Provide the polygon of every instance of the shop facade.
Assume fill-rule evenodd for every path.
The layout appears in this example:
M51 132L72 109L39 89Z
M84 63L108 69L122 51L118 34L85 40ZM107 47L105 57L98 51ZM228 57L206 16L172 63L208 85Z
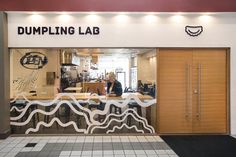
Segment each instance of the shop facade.
M221 133L227 134L236 134L236 110L234 94L236 94L234 89L235 85L234 81L236 77L234 73L236 56L234 52L236 48L235 42L236 38L235 30L236 26L235 20L236 16L235 12L228 12L224 13L220 12L202 13L198 12L194 13L177 13L169 12L161 13L135 12L131 13L107 12L98 12L94 13L88 12L70 12L66 13L58 12L1 12L1 28L2 34L1 39L3 46L1 46L2 63L1 68L1 84L5 87L1 89L2 100L1 111L1 122L3 127L0 128L3 135L10 131L9 107L3 104L9 103L10 93L11 76L10 53L10 49L27 49L50 48L156 48L158 57L158 52L167 49L179 50L180 49L188 50L199 49L222 49L226 51L225 62L226 67L224 75L227 75L225 82L226 86L222 89L225 90L225 120L226 130ZM160 114L158 108L158 92L157 94L157 102L156 115ZM159 126L158 121L158 116L156 116L156 125ZM158 128L154 128L156 133L160 133ZM157 75L157 83L159 77ZM215 133L213 131L207 133Z

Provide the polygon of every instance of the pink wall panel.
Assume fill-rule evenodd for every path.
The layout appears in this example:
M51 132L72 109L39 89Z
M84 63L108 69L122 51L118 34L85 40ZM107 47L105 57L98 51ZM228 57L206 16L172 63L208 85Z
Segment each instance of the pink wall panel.
M141 12L236 12L236 0L0 0L0 10L5 11L109 11L113 12L118 11Z

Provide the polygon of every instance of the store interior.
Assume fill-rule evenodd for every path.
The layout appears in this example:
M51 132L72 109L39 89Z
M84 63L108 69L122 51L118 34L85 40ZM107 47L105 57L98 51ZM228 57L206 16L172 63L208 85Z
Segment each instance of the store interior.
M110 72L114 72L117 80L121 83L123 92L128 92L139 93L143 95L149 95L154 98L156 98L156 75L157 71L156 54L156 48L77 48L43 48L39 49L10 49L11 61L10 81L11 83L11 99L13 99L20 93L29 93L35 96L51 96L55 98L58 93L95 93L98 95L106 95L107 76ZM81 127L86 126L83 119L79 120L73 112L66 113L66 109L62 107L59 112L54 115L59 114L63 122L69 122L68 118L73 121L78 122ZM76 133L72 127L61 128L55 123L52 127L48 128L41 127L39 133ZM142 117L150 116L145 112L150 112L153 116L148 120L155 128L156 114L155 109L147 111L145 108L141 110ZM24 133L26 129L36 124L28 123L27 125L19 128L19 127L12 126L13 133ZM37 114L35 118L39 121L45 121L45 116ZM134 133L136 131L123 128L124 133L130 132ZM46 119L47 123L54 117L49 115ZM20 113L11 112L12 116L18 115ZM95 133L104 133L102 130Z

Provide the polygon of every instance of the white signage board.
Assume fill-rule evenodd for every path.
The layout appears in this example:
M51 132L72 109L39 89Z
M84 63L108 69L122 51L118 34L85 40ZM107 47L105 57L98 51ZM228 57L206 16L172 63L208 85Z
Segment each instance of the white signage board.
M232 20L228 16L220 17L208 17L208 23L199 17L203 16L198 14L195 15L181 16L173 14L168 14L164 15L160 14L153 15L147 14L130 14L128 15L122 14L66 14L46 13L38 14L8 13L8 23L9 47L171 47L212 46L226 46L230 42L230 38L225 38L223 37L232 33L226 30L227 25L221 26L221 20ZM204 30L201 35L194 37L189 36L185 31L185 25L202 25Z

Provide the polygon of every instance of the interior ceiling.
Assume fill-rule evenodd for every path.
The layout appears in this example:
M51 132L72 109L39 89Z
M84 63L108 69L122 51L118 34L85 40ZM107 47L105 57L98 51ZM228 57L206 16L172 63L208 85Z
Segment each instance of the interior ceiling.
M103 55L101 56L122 55L134 55L146 53L154 50L156 48L75 48L71 49L65 48L64 49L60 49L60 50L64 50L68 52L78 53L77 54L77 55L84 56L98 56ZM49 52L53 49L49 48L43 48L41 49L14 49L12 50L16 50L20 52L29 52L33 51L42 52Z
M137 48L139 49L133 48L84 48L82 49L76 49L77 53L80 54L97 55L107 55L118 54L129 55L133 55L145 53L154 50L150 48Z

